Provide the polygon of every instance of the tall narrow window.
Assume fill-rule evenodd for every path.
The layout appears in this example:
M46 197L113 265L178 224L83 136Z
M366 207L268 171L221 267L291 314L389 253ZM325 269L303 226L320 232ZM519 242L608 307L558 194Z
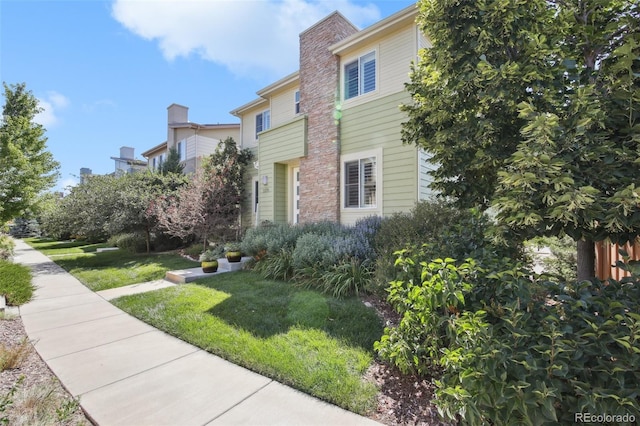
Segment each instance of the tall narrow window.
M258 134L263 131L263 117L262 113L257 115L256 116L256 127L255 125L256 134L255 136L257 140L258 138Z
M186 160L186 140L181 140L183 141L178 142L177 149L179 156L180 161L182 161Z
M346 162L344 163L344 204L345 208L367 208L376 207L376 157L372 157Z
M297 90L294 95L295 109L295 114L299 114L300 112L300 92L301 91Z
M268 110L256 115L256 139L258 139L258 134L263 131L268 130L270 127L270 112L271 111Z
M360 57L356 60L345 65L344 70L344 98L348 99L376 90L376 61L375 52L370 53Z

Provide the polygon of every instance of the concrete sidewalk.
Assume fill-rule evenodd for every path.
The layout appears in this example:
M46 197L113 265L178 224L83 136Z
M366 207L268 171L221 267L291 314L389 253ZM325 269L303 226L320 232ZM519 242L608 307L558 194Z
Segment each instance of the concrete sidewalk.
M123 312L89 289L42 254L21 241L16 241L15 261L29 266L33 271L36 290L34 300L20 308L20 314L28 335L40 355L71 394L80 398L80 404L90 418L99 425L359 425L373 425L378 423L314 398L228 362L160 331Z

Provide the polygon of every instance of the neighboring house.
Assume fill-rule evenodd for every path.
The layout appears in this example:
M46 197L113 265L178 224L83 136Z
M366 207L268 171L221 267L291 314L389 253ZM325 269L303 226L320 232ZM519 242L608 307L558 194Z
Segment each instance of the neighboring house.
M135 159L135 154L134 156L135 149L131 147L124 146L120 148L120 157L111 157L111 159L115 161L115 174L118 175L129 173L133 173L137 171L146 170L147 168L147 162L145 161Z
M335 12L300 34L300 67L298 71L260 90L257 99L230 112L241 119L241 147L253 149L256 160L250 170L247 201L243 211L243 226L251 226L264 221L296 223L327 220L350 224L361 218L372 215L387 216L395 212L408 211L419 201L429 195L426 157L415 146L403 145L401 138L402 122L408 118L399 108L400 104L412 102L404 84L409 81L410 64L417 59L418 50L430 45L415 23L418 10L411 6L363 30L359 30L339 13Z
M167 157L167 142L165 141L161 143L148 150L143 152L142 156L147 159L148 167L151 170L158 170Z
M181 161L185 167L184 173L192 173L200 166L202 158L213 153L220 142L228 137L232 137L238 143L240 136L240 124L201 124L190 122L188 118L188 108L174 103L168 107L167 134L167 140L160 144L146 151L142 155L148 159L149 168L156 171L166 159L170 149L175 147L180 155Z

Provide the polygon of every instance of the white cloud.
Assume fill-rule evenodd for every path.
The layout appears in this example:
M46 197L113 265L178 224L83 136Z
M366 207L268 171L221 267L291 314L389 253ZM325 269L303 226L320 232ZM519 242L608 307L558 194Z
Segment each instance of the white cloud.
M63 192L66 195L70 194L69 193L71 188L79 184L79 179L75 177L71 177L64 179L60 180L54 189L57 191Z
M100 99L88 104L82 104L82 110L88 113L91 113L99 109L105 108L109 109L113 109L117 107L117 103L110 99Z
M70 103L68 98L58 92L50 91L44 97L38 98L39 106L43 110L34 117L34 121L46 127L51 127L59 123L59 119L58 114L60 110L65 109Z
M133 33L148 40L156 40L166 60L172 60L180 56L199 55L203 58L226 66L233 74L252 75L268 73L270 78L279 77L298 69L298 37L300 33L335 10L339 10L343 15L357 26L362 27L377 21L380 17L379 9L373 4L359 5L346 0L245 0L197 0L191 1L161 0L115 0L112 9L112 16Z

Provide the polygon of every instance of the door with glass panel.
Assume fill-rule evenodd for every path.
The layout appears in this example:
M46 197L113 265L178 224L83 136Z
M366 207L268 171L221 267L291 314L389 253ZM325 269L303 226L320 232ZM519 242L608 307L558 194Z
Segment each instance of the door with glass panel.
M300 172L299 167L293 167L292 170L292 191L291 189L292 197L292 223L295 224L299 223L300 215Z

